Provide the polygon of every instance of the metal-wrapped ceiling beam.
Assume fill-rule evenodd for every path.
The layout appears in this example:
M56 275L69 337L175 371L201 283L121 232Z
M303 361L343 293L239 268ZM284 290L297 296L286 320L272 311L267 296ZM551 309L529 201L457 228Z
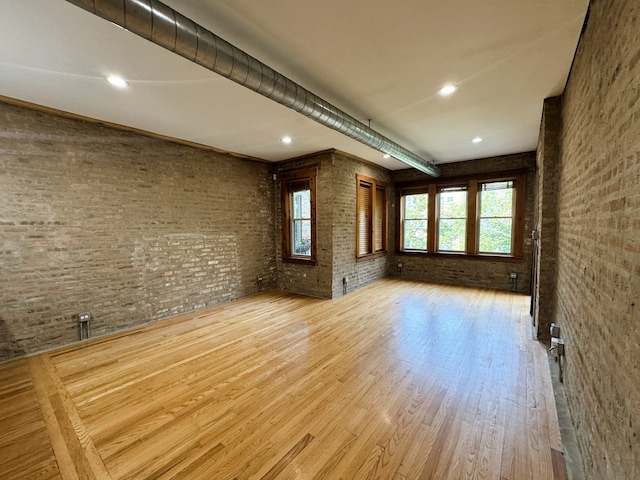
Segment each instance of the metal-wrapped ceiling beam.
M229 79L349 137L377 150L390 155L406 164L432 176L438 176L440 172L433 162L422 158L377 132L308 90L299 85L168 6L156 0L66 0L71 3L124 28Z

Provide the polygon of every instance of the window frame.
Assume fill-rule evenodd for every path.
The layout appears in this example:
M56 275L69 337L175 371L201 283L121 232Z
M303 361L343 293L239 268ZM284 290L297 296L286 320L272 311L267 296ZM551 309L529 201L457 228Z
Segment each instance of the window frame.
M510 254L515 251L515 235L512 233L516 225L516 205L517 197L516 180L492 180L484 181L478 181L478 186L477 199L478 203L477 214L477 252L481 255L506 255L502 252L481 251L480 247L481 239L481 235L482 219L510 219L512 232L510 241ZM482 195L484 191L492 191L490 190L484 190L481 185L491 184L494 183L512 183L512 185L508 188L512 190L511 206L512 216L498 216L494 215L482 217Z
M469 220L469 190L468 185L464 183L462 183L455 185L437 185L436 202L436 208L434 212L436 232L435 230L436 241L435 250L437 253L452 254L459 254L467 252L469 237L468 239ZM464 238L464 246L462 250L448 250L441 248L440 241L440 233L441 220L463 220L465 225ZM442 218L441 213L442 204L441 195L447 191L447 189L452 189L454 188L457 190L449 190L451 191L464 192L465 196L465 217L446 217Z
M527 174L526 169L508 171L434 179L430 181L421 181L403 182L395 184L396 196L396 253L406 255L413 255L447 257L454 256L498 260L522 260L524 252L524 228ZM514 181L514 204L512 230L512 247L510 254L496 253L479 253L480 206L480 191L479 184L503 181ZM451 187L465 185L467 189L467 208L466 243L465 251L461 252L447 251L439 251L437 241L439 207L437 203L439 191L442 187ZM427 250L403 249L403 214L402 207L404 195L424 193L428 194Z
M388 244L388 183L363 175L356 174L356 236L355 255L358 260L386 255ZM367 251L363 254L360 249L361 243L361 212L363 208L361 197L361 188L369 188L369 197L368 201L369 209L366 228L367 234Z
M400 205L399 206L400 215L399 226L399 231L404 233L405 229L406 221L422 221L426 224L426 228L425 249L405 248L405 240L404 236L398 237L402 243L399 243L399 250L406 252L421 252L426 251L426 245L428 245L428 236L430 232L429 225L429 207L430 197L428 190L422 191L423 190L415 192L407 192L399 198ZM419 195L427 195L427 203L425 215L424 217L414 217L407 219L405 215L406 209L406 202L404 199L408 196L416 196Z
M308 265L317 265L316 203L316 191L317 167L309 167L280 173L281 187L282 245L282 260L286 263L292 263ZM301 185L308 186L310 193L311 237L311 252L309 256L305 255L296 255L291 246L292 238L293 202L293 193L307 189L300 189Z

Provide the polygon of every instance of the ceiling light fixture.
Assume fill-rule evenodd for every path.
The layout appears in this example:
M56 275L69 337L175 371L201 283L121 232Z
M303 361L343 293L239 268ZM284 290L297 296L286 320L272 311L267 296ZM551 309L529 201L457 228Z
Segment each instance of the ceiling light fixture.
M381 157L383 157L383 159L387 159L391 158L391 155L387 154L385 154Z
M109 75L107 78L108 83L118 88L125 88L129 85L127 81L123 77L116 75Z
M476 137L471 140L473 144L474 143L479 143L483 141L484 140L480 137Z
M350 115L218 36L214 33L159 1L141 0L67 0L67 1L108 21L118 23L129 31L241 85L348 137L383 153L389 153L395 158L429 175L436 177L441 173L431 157L422 158L359 121ZM143 5L152 5L149 9Z
M438 90L438 94L442 96L446 96L450 95L455 92L458 88L458 86L454 84L447 84L442 87Z
M292 142L292 138L288 136L286 136L281 139L282 143L287 144L291 144Z

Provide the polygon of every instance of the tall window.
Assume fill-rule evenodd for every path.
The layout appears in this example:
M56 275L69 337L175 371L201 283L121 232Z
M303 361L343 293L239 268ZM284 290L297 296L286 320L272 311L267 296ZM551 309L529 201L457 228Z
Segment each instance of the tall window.
M357 180L356 211L357 215L356 246L356 257L362 257L384 253L386 249L387 225L387 201L386 184L364 176L358 175Z
M415 194L409 194L402 197L402 222L401 226L402 250L427 250L428 212L428 193L417 193Z
M489 174L479 177L459 177L457 181L444 179L439 182L397 184L398 200L397 244L400 251L429 254L458 254L480 256L522 257L524 246L524 212L526 171L514 171L510 176L502 177Z
M287 262L298 263L316 264L316 245L315 190L316 168L298 170L281 174L282 184L282 205L283 255L283 260Z
M290 248L294 255L298 255L306 257L311 257L311 191L307 181L297 185L292 185L294 190L291 193L292 211L290 228L292 233L290 240L291 243Z
M489 253L508 254L512 251L514 216L514 180L496 182L479 183L479 196L480 208L478 242L478 253Z
M438 188L438 214L437 218L438 224L438 245L437 250L441 252L465 252L466 248L467 199L467 186L452 186Z

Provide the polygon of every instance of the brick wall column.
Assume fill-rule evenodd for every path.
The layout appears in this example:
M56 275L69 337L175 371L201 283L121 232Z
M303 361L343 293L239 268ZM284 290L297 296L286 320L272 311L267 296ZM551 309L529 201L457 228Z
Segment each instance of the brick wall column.
M549 340L549 330L554 308L554 298L556 286L557 212L558 165L559 153L559 144L562 127L561 118L561 96L549 98L544 101L542 120L537 153L536 166L537 173L536 180L537 199L535 217L535 228L539 237L534 242L535 255L533 295L533 306L532 313L537 335L540 340Z

